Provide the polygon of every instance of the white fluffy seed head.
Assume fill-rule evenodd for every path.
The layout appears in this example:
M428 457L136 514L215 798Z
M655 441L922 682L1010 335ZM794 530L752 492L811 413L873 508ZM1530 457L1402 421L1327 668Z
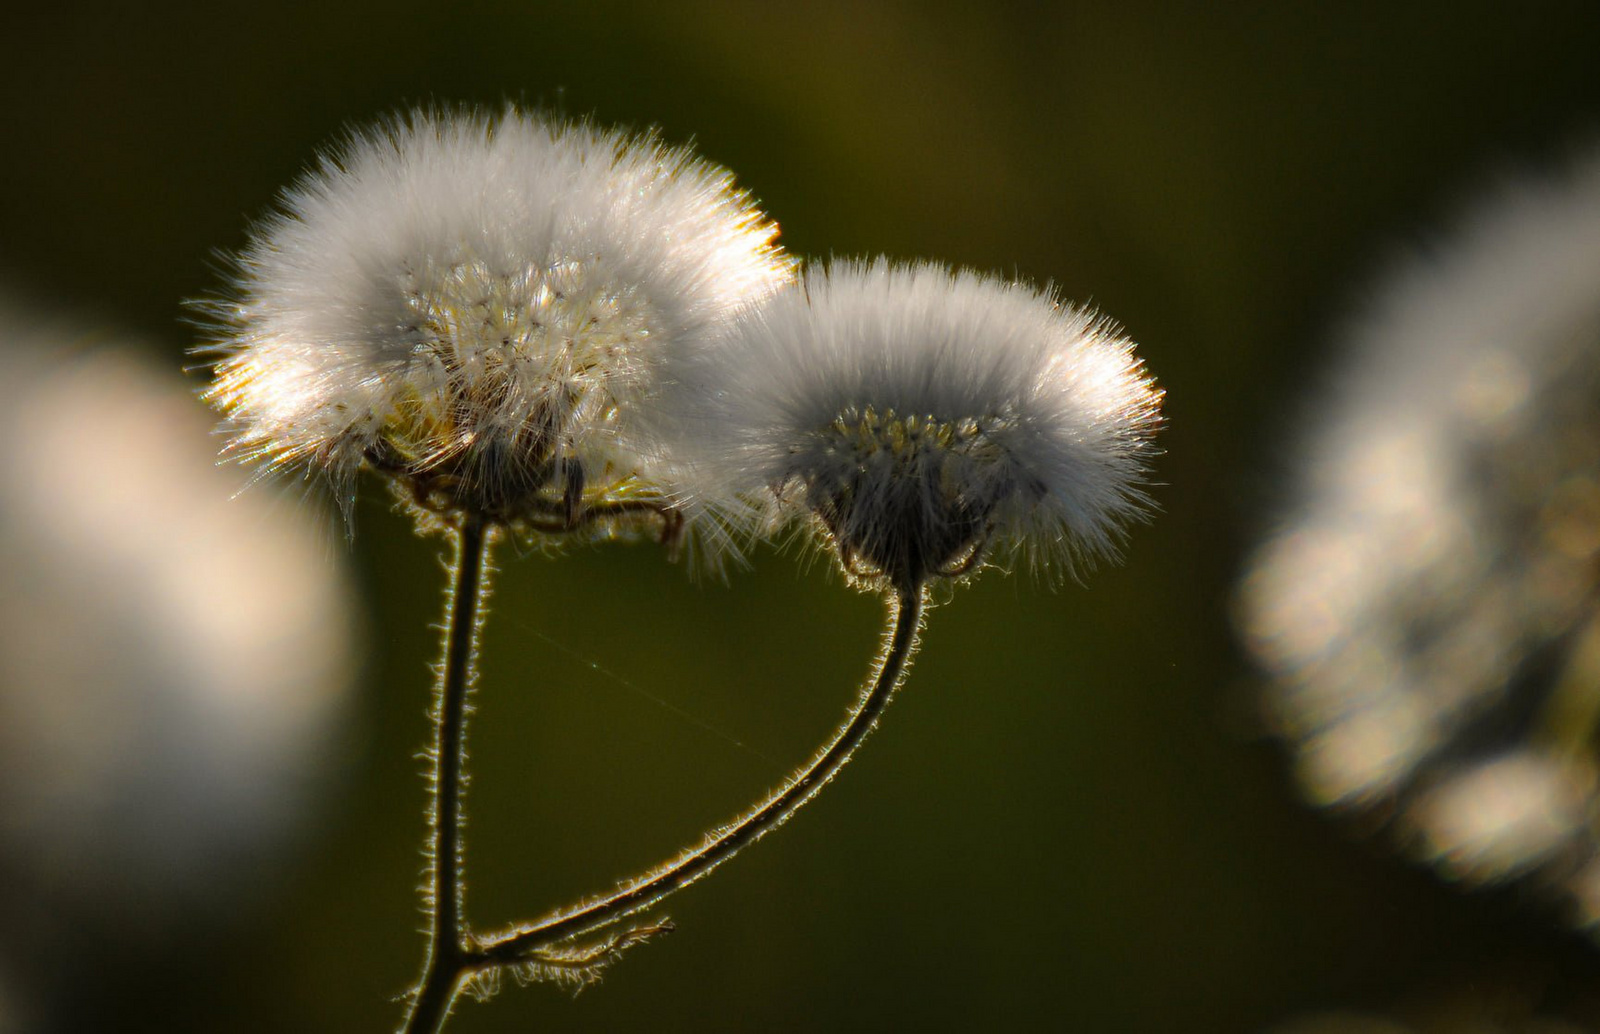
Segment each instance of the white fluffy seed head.
M224 329L209 400L227 414L230 453L272 469L312 468L330 474L348 506L355 473L365 463L391 474L427 506L446 511L469 509L506 523L584 499L613 501L664 496L670 491L670 460L636 432L629 408L652 392L665 348L689 349L735 307L771 292L791 277L791 265L773 243L777 231L725 171L655 139L548 121L510 109L500 116L420 111L353 133L289 191L237 260L236 299L212 307Z
M1455 227L1413 254L1394 260L1336 334L1344 354L1325 389L1309 396L1297 447L1286 455L1286 497L1274 530L1249 559L1239 589L1238 628L1270 680L1263 695L1270 722L1291 748L1304 794L1314 803L1378 817L1403 848L1466 885L1520 880L1535 892L1570 898L1572 919L1600 938L1600 759L1593 748L1595 686L1600 686L1600 235L1600 149L1591 144L1569 167L1499 183L1469 204Z
M741 313L720 345L685 362L669 395L682 411L679 435L690 442L705 484L768 496L776 518L808 514L837 552L848 573L866 584L903 586L932 576L965 574L995 547L1030 546L1036 558L1083 562L1114 553L1125 522L1143 513L1149 501L1141 489L1162 399L1127 340L1110 323L1029 286L931 264L899 266L878 262L839 262L807 273L802 282Z

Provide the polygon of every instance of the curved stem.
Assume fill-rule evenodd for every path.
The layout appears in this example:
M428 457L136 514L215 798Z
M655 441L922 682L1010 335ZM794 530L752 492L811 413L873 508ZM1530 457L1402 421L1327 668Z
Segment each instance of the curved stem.
M869 686L829 745L782 787L740 820L711 834L703 845L638 878L606 898L563 911L539 923L487 941L465 958L465 968L476 970L516 962L537 951L586 933L649 907L701 877L788 819L840 771L872 729L906 674L917 643L925 607L925 593L919 584L899 590L890 600L884 644Z
M403 1031L407 1034L433 1034L442 1029L459 988L467 948L462 916L464 903L462 809L467 780L465 769L465 740L469 697L475 685L477 641L487 589L489 535L481 516L465 516L455 537L456 548L447 603L448 622L444 630L445 651L436 686L432 716L436 731L431 753L433 768L429 781L429 869L424 891L432 923L426 963Z

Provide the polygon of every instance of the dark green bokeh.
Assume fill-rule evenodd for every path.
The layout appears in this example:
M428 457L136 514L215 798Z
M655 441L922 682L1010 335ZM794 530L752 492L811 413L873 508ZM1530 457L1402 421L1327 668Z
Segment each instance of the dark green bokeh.
M514 990L459 1014L451 1030L1251 1030L1310 1009L1387 1007L1434 988L1498 982L1581 1015L1598 969L1591 947L1505 895L1460 896L1298 806L1275 748L1253 737L1249 677L1228 633L1229 581L1248 538L1269 521L1286 421L1313 404L1325 333L1382 260L1436 226L1461 194L1500 168L1544 164L1598 133L1600 18L1589 4L1083 5L447 4L394 1L197 9L88 3L13 12L0 79L0 273L18 289L159 343L175 368L194 339L179 301L218 289L213 251L241 245L247 223L342 127L412 103L525 101L693 141L762 198L795 253L930 257L1051 282L1124 323L1169 395L1157 520L1133 534L1126 562L1052 595L1027 577L992 574L936 611L910 687L847 774L793 824L670 905L680 933L641 950L576 1001L549 986ZM879 607L791 554L763 553L728 585L696 585L647 546L501 559L477 726L469 914L482 924L529 917L674 851L772 786L832 728L866 669ZM339 783L311 817L291 871L263 872L260 897L235 916L176 916L172 928L88 954L74 993L95 1029L182 1031L387 1031L419 963L420 746L440 582L438 541L418 541L369 484L353 549L371 610L368 668Z

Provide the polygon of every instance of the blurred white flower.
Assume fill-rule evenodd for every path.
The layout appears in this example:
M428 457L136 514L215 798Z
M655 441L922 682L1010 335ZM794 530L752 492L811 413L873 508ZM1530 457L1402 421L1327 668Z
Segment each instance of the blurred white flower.
M198 904L244 898L257 889L321 775L351 686L354 604L323 537L290 507L239 507L232 498L242 485L239 471L217 467L209 419L185 383L118 343L84 344L0 305L0 433L15 445L0 453L0 853L1 957L8 947L31 969L17 994L37 993L52 963L73 968L53 975L76 986L87 937L102 943L165 923Z
M283 196L282 211L265 220L238 261L237 301L213 306L225 329L209 399L229 417L232 454L275 468L306 466L331 474L347 507L355 471L365 463L396 476L429 508L450 511L466 508L502 522L572 508L585 498L661 497L666 472L654 443L640 439L627 410L652 391L662 349L689 346L741 303L762 297L790 278L792 265L773 244L777 231L723 170L655 139L555 123L510 109L496 119L468 113L411 113L354 134Z
M1287 521L1251 561L1241 592L1241 626L1254 654L1275 678L1269 704L1279 730L1295 747L1300 777L1312 801L1396 815L1394 833L1448 876L1481 883L1521 875L1558 887L1577 900L1580 923L1600 921L1600 847L1595 740L1600 709L1600 320L1600 152L1558 177L1498 190L1447 243L1395 271L1347 332L1348 366L1296 459L1297 475Z
M810 515L854 578L896 584L968 572L991 550L1026 544L1040 557L1086 561L1114 552L1123 525L1149 505L1142 488L1162 398L1124 338L1107 322L1028 286L930 264L895 266L882 259L872 263L840 262L807 273L802 283L740 313L721 349L707 350L681 365L675 391L670 393L703 478L711 485L752 494L771 491L780 517Z

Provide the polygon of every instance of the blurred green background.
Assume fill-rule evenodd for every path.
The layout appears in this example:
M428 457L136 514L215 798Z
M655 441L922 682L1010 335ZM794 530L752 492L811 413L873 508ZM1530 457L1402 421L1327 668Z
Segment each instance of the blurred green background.
M761 198L794 253L929 257L1052 283L1124 323L1169 396L1156 521L1133 534L1126 561L1056 593L994 572L937 610L910 686L848 773L793 824L670 904L678 933L638 951L581 997L540 985L462 1008L452 1031L1257 1030L1316 1009L1387 1009L1466 986L1496 1002L1600 1018L1600 956L1510 892L1463 896L1299 805L1279 749L1258 734L1250 673L1229 632L1230 585L1243 550L1269 524L1291 420L1313 406L1331 328L1393 251L1425 239L1489 173L1546 165L1600 134L1600 13L1592 4L605 4L357 2L255 5L65 3L12 10L0 70L0 274L16 293L145 338L175 370L196 338L180 301L219 289L214 251L242 245L247 224L344 127L414 103L522 101L693 141ZM793 553L764 552L727 584L697 584L647 546L501 558L474 743L469 914L483 926L535 915L672 853L773 786L833 728L868 665L880 607ZM291 853L251 875L252 895L86 944L70 984L75 1030L381 1032L398 1021L397 997L420 968L421 745L441 578L438 541L418 540L369 483L350 552L367 605L364 679L336 768Z

